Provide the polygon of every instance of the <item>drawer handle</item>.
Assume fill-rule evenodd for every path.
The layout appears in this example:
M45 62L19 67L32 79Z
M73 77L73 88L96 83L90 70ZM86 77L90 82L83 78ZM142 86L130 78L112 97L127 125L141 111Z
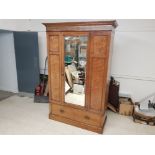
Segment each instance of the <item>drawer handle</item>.
M91 118L88 116L84 116L85 119L89 120Z
M64 110L62 109L59 110L61 111L59 112L64 113Z

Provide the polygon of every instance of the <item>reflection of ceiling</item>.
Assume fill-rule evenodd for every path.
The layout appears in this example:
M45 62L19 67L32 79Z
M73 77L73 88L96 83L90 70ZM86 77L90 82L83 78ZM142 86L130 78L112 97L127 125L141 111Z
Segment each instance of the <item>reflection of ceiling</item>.
M66 35L65 40L79 40L83 42L87 41L88 39L88 37L86 36L79 37L73 36L75 37L67 36Z

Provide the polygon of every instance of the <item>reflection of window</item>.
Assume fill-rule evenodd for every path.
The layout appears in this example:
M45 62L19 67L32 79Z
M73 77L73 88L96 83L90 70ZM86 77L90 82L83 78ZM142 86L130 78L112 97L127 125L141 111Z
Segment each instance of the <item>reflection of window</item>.
M84 57L79 57L79 67L84 68L85 68L86 62L86 58Z
M83 66L84 66L85 60L86 59L87 45L88 38L86 36L76 37L72 37L66 36L65 39L65 61L71 59L69 60L74 60L77 64L75 65L80 66L78 65Z
M87 46L87 44L80 44L79 47L79 57L85 57L86 59Z

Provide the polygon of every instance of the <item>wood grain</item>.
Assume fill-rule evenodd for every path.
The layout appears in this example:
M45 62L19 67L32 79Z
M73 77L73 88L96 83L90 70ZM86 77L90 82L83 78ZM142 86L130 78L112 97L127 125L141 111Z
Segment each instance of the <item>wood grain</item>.
M107 46L108 36L94 36L93 41L94 39L93 45L94 43L94 47L91 57L99 57L102 58L100 57L105 58L107 57L108 50L107 52Z
M59 121L89 130L99 133L102 133L106 118L106 111L108 91L108 87L110 72L111 55L112 45L112 41L114 29L117 25L116 21L99 21L95 22L79 22L57 23L49 23L43 24L46 26L47 34L48 59L49 87L49 91L50 105L49 107L50 111L49 118L55 120ZM64 83L65 79L64 75L65 71L64 60L64 36L88 36L87 60L86 71L86 76L85 107L81 106L65 103L64 98Z
M56 31L60 32L67 31L95 31L108 30L112 30L117 27L117 22L114 20L110 21L97 21L81 22L72 22L56 23L42 23L46 26L46 30L49 31Z
M81 122L86 123L90 125L100 126L101 122L101 117L103 116L93 113L92 113L88 111L84 110L76 109L72 107L69 107L61 105L56 104L52 104L52 114L56 115L60 115L61 117L65 117L71 119L71 120L75 120Z
M52 52L59 52L59 36L50 36L49 39L50 43L49 47L50 46L49 50Z
M56 101L60 101L61 97L61 88L60 83L61 85L60 80L61 77L60 72L60 56L58 55L51 55L49 56L50 72L51 76L49 77L50 83L51 90L50 88L51 99Z
M55 115L51 114L49 116L50 119L65 123L66 124L72 125L77 127L92 131L93 132L95 132L101 134L103 133L104 123L100 127L94 126L80 122L74 120L68 119L70 118L63 117L59 115ZM105 123L106 119L106 116L102 117L105 118L104 121Z
M101 111L101 109L103 97L102 96L104 90L105 92L105 87L104 89L103 84L105 81L106 80L102 77L104 77L104 73L106 72L104 64L104 59L98 58L92 58L91 68L90 72L91 70L91 91L90 89L91 94L90 99L91 97L90 102L90 108L97 111Z

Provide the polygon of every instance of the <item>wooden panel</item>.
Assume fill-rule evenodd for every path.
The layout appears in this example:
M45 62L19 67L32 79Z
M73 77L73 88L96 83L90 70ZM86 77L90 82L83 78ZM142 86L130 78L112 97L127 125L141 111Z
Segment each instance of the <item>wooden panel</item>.
M94 40L93 38L94 42L93 43L94 47L93 51L91 55L93 57L105 57L103 58L107 57L107 50L108 36L94 36Z
M103 116L104 120L102 121L104 121L101 126L97 126L91 125L84 123L74 120L72 120L68 118L62 116L56 115L55 115L51 113L49 116L49 118L54 120L62 122L70 125L74 125L74 126L82 128L88 130L101 134L103 133L103 128L106 121L106 115Z
M55 32L65 32L63 31L68 32L79 32L84 31L82 32L95 31L101 31L105 30L109 31L107 30L112 30L113 28L113 26L109 25L100 25L98 26L64 26L60 27L62 26L58 27L53 27L55 26L51 27L47 27L47 32L51 31L52 33L52 31Z
M90 108L95 110L100 111L101 109L102 104L102 100L103 98L102 99L103 90L106 88L103 88L104 76L105 72L104 63L104 59L96 58L92 58L91 71L91 92L90 90L91 94L91 103Z
M108 34L103 31L99 32L92 32L91 35L91 44L89 62L89 82L88 89L90 93L90 95L88 95L89 109L98 112L102 112L104 113L103 109L106 109L102 107L104 107L107 87L106 88L107 76L107 72L108 68L107 67L108 63L109 51L109 34Z
M100 126L102 121L101 117L103 116L97 114L91 113L87 111L83 110L83 111L79 109L76 109L72 107L64 106L56 104L52 104L52 114L57 115L59 116L68 118L72 120L78 121L84 123L90 124L91 125Z
M117 28L117 24L116 21L112 20L114 21L98 21L94 22L96 21L90 22L73 22L57 23L44 23L45 27L46 25L46 29L49 33L50 31L55 32L53 31L58 32L64 32L66 31L71 32L75 31L73 32L80 31L78 32L83 31L96 31L109 30L113 30L116 26Z
M59 36L49 36L49 40L50 44L49 47L50 52L59 52Z
M116 28L117 27L117 23L116 20L110 20L112 21L109 20L107 21L93 21L79 22L66 22L52 23L42 23L47 27L57 27L72 26L90 26L105 25L110 25Z
M50 100L60 101L61 95L61 81L60 66L60 56L58 55L50 55L49 58L49 69L50 77L49 75L50 87Z

